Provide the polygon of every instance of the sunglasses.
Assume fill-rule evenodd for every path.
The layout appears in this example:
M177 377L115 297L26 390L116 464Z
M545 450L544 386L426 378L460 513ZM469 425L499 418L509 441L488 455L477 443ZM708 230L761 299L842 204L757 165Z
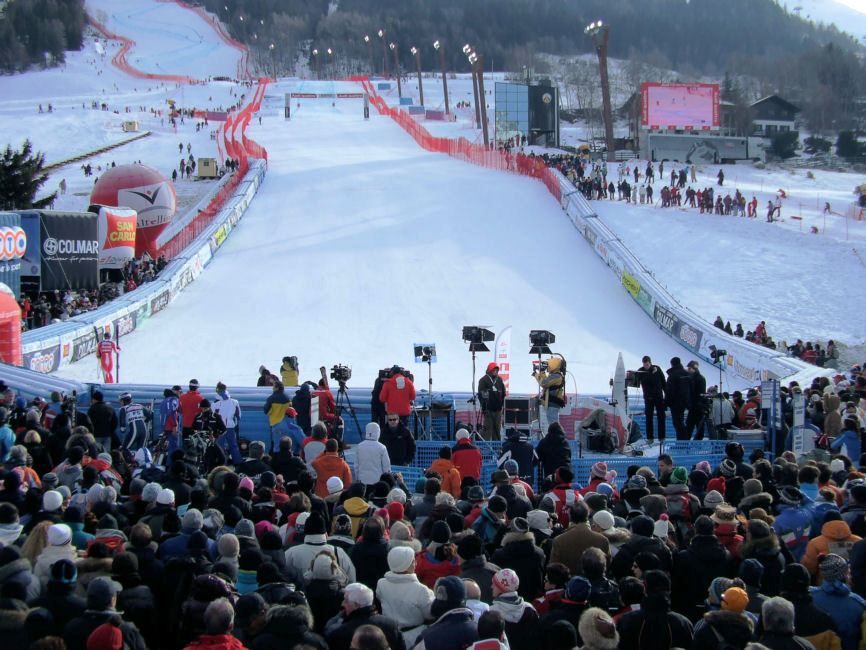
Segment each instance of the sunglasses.
M391 422L395 422L399 421L399 418L390 418L390 417L386 419L388 420L386 421Z

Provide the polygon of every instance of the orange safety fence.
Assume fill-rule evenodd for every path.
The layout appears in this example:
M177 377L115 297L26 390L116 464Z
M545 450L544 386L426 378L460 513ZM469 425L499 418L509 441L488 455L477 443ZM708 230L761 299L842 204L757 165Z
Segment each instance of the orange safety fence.
M260 108L269 79L261 78L250 103L238 111L230 113L220 129L217 137L222 139L227 156L238 163L237 169L232 176L220 189L205 208L182 230L160 248L159 253L170 260L178 255L206 229L234 194L238 187L244 180L249 167L250 158L267 160L267 152L261 145L246 137L245 130L253 116Z
M457 139L432 136L412 115L397 107L390 107L376 91L367 77L353 77L349 80L360 82L369 96L371 103L380 114L389 116L400 126L423 148L428 151L443 153L455 158L490 169L515 173L536 178L542 181L558 202L562 199L560 185L555 173L539 158L492 149L469 141L462 137Z

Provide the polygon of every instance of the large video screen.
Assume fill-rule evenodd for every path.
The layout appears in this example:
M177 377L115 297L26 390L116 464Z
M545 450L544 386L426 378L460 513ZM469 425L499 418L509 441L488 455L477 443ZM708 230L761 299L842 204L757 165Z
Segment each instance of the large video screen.
M720 129L719 84L674 84L642 83L642 125L650 129L689 130L713 130Z

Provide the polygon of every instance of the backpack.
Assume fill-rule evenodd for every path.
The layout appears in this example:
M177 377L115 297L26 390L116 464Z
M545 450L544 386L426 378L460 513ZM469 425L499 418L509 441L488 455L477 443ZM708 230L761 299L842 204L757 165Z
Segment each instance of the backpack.
M691 508L691 502L689 493L683 493L668 496L667 501L667 508L669 520L673 524L676 531L678 540L683 543L693 528L693 514Z

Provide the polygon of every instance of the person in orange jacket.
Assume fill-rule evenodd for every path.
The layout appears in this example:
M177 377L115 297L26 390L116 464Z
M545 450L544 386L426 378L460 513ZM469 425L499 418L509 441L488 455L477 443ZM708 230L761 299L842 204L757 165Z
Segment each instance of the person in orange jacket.
M325 451L312 461L312 466L316 473L315 494L323 499L329 495L327 484L328 479L335 476L341 479L344 486L352 485L352 473L350 467L338 454L338 443L336 439L329 439L326 444Z
M852 534L849 525L841 519L825 521L821 529L821 534L809 541L801 562L813 577L817 576L820 556L830 553L835 553L847 558L848 554L855 543L860 541L861 537Z
M445 446L440 449L439 454L439 458L433 462L427 471L435 472L442 477L441 486L442 491L447 492L456 498L460 498L461 486L461 478L460 473L451 460L452 456L451 448Z
M189 383L189 392L182 394L179 399L179 410L182 415L182 427L184 436L193 434L193 423L201 410L199 405L203 397L199 390L199 381L193 378Z
M404 370L398 366L393 366L389 379L385 381L379 395L379 400L385 405L387 413L396 413L405 421L411 412L411 403L415 400L416 392L412 380L404 374Z

